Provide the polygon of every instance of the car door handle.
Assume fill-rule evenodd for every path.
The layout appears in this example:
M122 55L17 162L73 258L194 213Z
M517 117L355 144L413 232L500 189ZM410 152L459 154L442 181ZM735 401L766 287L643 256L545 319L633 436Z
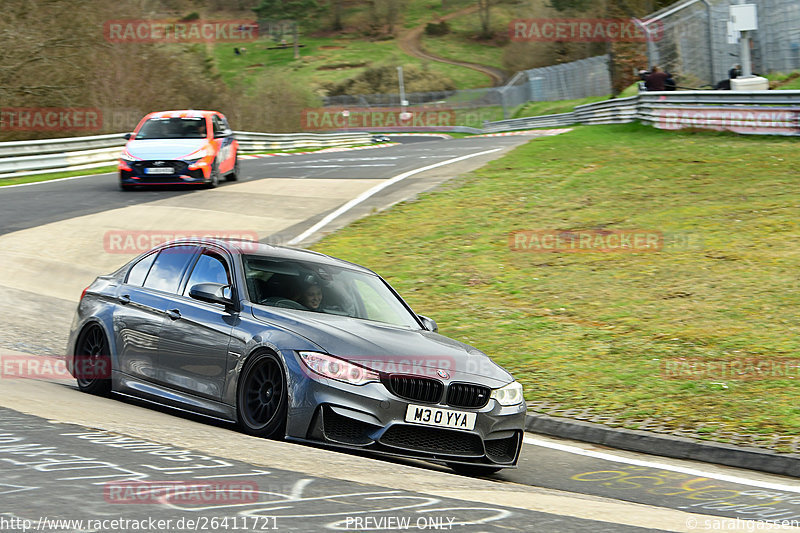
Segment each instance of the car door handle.
M119 296L118 300L120 304L125 305L126 305L131 302L130 296L126 294L124 295Z
M177 320L181 318L181 314L179 310L177 309L171 309L166 311L167 316L173 320Z

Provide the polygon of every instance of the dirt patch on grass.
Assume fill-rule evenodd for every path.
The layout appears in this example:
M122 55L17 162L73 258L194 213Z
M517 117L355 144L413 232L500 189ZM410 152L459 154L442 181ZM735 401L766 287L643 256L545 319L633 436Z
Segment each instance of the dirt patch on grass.
M775 80L769 82L770 89L777 89L783 86L788 84L796 79L800 77L800 72L792 72L788 77L784 79L779 81Z
M317 67L317 70L335 70L357 68L368 66L368 62L358 62L356 63L341 63L319 66L321 67Z

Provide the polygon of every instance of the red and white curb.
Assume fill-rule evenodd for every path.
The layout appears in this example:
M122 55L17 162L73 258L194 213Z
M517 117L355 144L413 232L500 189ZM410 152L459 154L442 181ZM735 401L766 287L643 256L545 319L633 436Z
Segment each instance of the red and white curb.
M474 135L473 137L495 137L504 136L525 135L548 136L552 136L572 131L572 128L563 128L564 129L530 130L526 130L506 132L487 134Z
M288 153L284 152L280 152L263 154L244 154L237 156L241 159L256 159L269 157L302 155L349 151L354 150L359 150L372 149L393 146L400 143L382 143L376 145L352 147L334 147L318 150L295 152Z

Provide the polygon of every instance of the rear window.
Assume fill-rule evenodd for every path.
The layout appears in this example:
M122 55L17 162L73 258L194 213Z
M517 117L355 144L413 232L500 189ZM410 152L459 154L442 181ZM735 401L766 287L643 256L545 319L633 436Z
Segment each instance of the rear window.
M126 283L131 285L142 286L145 279L157 255L156 253L153 253L141 259L137 263L133 265L128 272Z

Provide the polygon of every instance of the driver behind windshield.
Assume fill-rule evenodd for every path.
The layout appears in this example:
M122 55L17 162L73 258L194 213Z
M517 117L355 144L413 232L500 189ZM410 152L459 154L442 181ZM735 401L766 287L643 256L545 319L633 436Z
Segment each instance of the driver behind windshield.
M310 283L305 286L296 301L312 311L320 311L323 295L321 287L315 283Z

